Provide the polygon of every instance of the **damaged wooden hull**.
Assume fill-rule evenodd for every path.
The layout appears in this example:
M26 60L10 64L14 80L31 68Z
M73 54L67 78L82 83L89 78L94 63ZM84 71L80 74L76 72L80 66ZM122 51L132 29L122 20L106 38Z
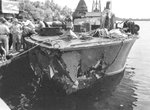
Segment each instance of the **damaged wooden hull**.
M102 79L106 76L109 76L120 73L124 70L127 57L132 46L137 38L137 37L134 36L126 39L115 39L111 40L100 38L93 38L92 40L81 42L76 40L72 42L70 40L68 44L65 40L63 43L60 40L56 43L57 45L59 41L59 46L51 47L54 45L50 46L46 45L48 44L43 44L37 43L37 40L30 39L26 39L28 48L32 48L35 44L40 46L29 52L30 63L33 70L34 70L35 74L41 78L44 76L48 77L50 81L51 80L55 81L61 85L64 90L68 93L71 93L81 89L86 88L92 85L97 81ZM60 44L65 44L70 46L64 46L64 47ZM51 42L52 44L52 39Z

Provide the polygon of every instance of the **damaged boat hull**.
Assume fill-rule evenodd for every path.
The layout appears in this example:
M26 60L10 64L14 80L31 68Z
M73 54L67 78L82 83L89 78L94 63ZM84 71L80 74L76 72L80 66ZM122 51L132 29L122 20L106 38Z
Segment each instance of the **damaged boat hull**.
M39 46L33 50L29 52L30 64L36 75L40 77L41 80L44 76L48 77L51 82L51 80L55 81L61 85L62 87L66 92L67 93L71 93L81 89L86 88L93 85L97 80L100 80L106 76L109 76L120 73L124 70L127 57L130 50L134 43L137 38L135 37L129 39L116 41L115 42L103 43L97 45L85 46L80 46L76 48L70 47L72 48L65 48L61 49L53 48L47 48L44 46ZM30 49L31 46L32 48L34 43L28 42L28 44L27 44Z

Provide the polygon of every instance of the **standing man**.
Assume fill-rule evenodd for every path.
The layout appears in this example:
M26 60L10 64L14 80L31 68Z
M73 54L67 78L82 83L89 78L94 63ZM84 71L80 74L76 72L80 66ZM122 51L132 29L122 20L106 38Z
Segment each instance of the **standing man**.
M6 17L7 22L6 20L5 25L8 26L9 30L11 28L12 24L13 17ZM12 34L10 32L9 37L9 50L10 50L12 46L13 40Z
M9 36L10 31L8 27L8 26L5 25L5 19L2 17L0 17L0 40L4 43L4 47L6 51L6 55L10 54L9 53L9 39L8 34Z
M46 26L43 21L39 18L38 18L36 22L37 22L37 24L36 31L39 32L41 31L41 29L46 27Z
M35 29L35 25L31 22L33 21L28 20L27 17L24 17L23 19L23 23L22 21L23 25L24 25L34 30Z
M10 29L13 36L13 52L19 51L21 48L21 35L22 33L21 26L16 18L14 18L12 24L11 28Z

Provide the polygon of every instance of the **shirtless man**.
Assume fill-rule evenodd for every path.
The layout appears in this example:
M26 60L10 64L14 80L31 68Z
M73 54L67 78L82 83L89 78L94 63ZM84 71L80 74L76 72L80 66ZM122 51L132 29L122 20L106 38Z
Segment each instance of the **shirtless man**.
M8 34L9 36L10 31L8 27L8 26L5 25L5 19L2 17L0 17L0 40L4 43L4 47L6 51L6 55L10 54L9 53L9 41L8 38L9 40Z

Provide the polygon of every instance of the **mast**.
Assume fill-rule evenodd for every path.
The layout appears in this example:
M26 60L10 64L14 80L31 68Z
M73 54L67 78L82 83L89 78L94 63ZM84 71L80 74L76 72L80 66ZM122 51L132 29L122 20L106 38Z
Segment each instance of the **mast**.
M101 1L99 0L99 12L101 12Z
M100 0L99 1L98 3L98 0L94 1L96 0L93 0L92 8L92 12L101 12L101 4Z
M92 12L94 12L95 1L93 0L92 8Z

